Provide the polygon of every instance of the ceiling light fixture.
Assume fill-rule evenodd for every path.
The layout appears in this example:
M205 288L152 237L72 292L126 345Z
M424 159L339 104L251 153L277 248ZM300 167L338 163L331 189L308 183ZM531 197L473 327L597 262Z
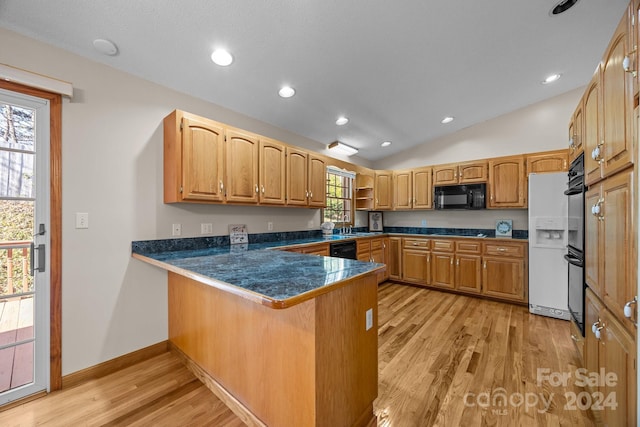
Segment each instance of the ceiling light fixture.
M283 86L278 92L280 97L285 98L289 98L295 95L296 92L295 89L289 86Z
M211 55L211 60L216 64L220 66L226 66L230 65L233 61L233 56L227 51L223 49L215 49Z
M558 3L551 9L550 14L552 16L560 14L567 11L569 9L575 5L578 1L579 0L563 0Z
M340 116L336 121L336 125L341 126L346 124L350 121L349 120L348 118L344 116Z
M541 83L544 84L549 84L554 82L558 80L561 76L561 74L554 74L547 76L543 82Z
M101 53L110 56L114 56L118 54L118 49L116 45L112 42L108 40L104 39L94 39L93 44L94 48Z
M391 145L393 143L390 141L385 141L381 143L382 148L383 147L387 147Z
M450 116L446 116L448 117L444 117L441 121L442 124L446 124L452 122L454 119L454 117Z
M355 148L342 143L338 141L335 141L328 145L328 148L330 151L342 154L349 156L351 156L357 153L358 153L358 149Z

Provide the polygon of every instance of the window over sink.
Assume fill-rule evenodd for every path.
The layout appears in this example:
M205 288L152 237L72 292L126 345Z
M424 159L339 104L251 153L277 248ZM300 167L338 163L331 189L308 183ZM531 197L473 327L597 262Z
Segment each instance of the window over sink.
M333 166L328 166L326 176L326 207L323 211L323 222L332 222L337 225L354 225L354 182L356 174Z

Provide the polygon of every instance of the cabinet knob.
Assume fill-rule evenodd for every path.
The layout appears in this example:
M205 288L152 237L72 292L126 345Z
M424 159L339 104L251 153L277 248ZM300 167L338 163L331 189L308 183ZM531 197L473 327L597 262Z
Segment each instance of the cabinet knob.
M456 266L459 266L459 261L461 260L457 259L456 262Z
M220 190L223 191L224 189L223 181L220 181Z
M450 263L450 265L453 265L454 261L453 258L451 258Z
M486 269L487 267L487 263L488 262L484 261L483 268Z
M263 195L265 192L265 190L264 185L261 185L261 191Z
M601 331L604 327L605 326L604 323L601 322L601 320L596 321L598 322L593 323L592 327L592 331L596 338L596 339L600 340L601 338Z
M259 191L259 187L256 183L255 187L255 191L258 195Z
M623 58L622 65L624 71L631 74L635 77L637 76L637 70L633 69L632 59L630 55L634 54L636 52L635 50L629 53Z

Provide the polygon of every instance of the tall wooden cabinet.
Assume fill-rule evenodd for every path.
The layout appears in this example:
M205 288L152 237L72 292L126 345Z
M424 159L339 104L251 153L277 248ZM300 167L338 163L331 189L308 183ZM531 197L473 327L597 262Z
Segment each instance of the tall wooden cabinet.
M374 205L375 209L385 210L389 210L393 208L392 186L393 176L393 171L376 171L375 176L375 190L374 188L375 196Z
M286 188L287 200L287 205L295 206L324 207L326 204L326 164L324 160L305 151L293 148L287 148L286 166L287 182Z
M393 210L399 210L422 209L431 209L433 205L432 172L432 167L424 167L411 170L397 171L393 172Z
M412 209L413 205L413 173L410 169L405 171L394 171L393 176L393 192L394 204L393 202L394 209L401 210L405 210Z
M584 149L584 167L585 185L590 185L599 181L602 177L602 161L604 154L601 131L602 126L601 121L602 117L600 97L600 66L598 66L584 94L582 99L584 114L584 119L583 123L584 129L583 133Z
M260 188L259 199L260 204L280 205L284 205L286 201L286 146L282 143L264 138L261 138L260 142L259 157L259 184Z

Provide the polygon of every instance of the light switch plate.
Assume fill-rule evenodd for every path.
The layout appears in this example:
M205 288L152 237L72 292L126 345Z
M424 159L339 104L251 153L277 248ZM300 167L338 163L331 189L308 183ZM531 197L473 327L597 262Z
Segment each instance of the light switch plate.
M78 229L88 229L89 227L89 215L90 214L86 213L77 212L76 215L76 221L75 228Z
M371 308L366 311L366 329L367 331L371 329L373 326L373 312Z

